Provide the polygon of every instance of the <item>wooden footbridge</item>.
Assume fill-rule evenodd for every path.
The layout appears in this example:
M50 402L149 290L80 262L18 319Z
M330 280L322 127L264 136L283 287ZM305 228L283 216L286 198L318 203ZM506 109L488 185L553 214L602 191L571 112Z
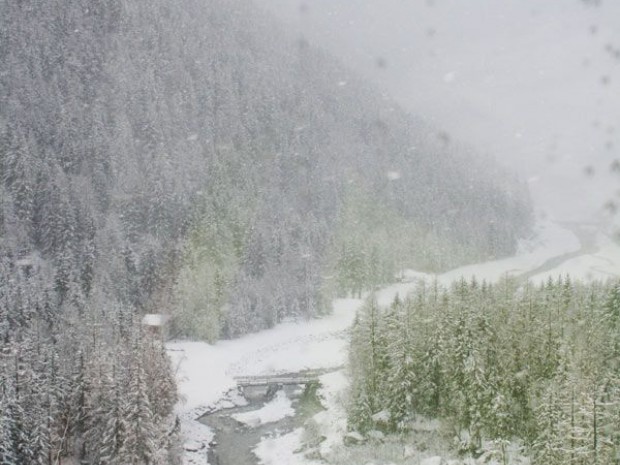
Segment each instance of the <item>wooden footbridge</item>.
M238 386L243 388L253 386L265 386L282 385L280 386L289 385L306 385L315 383L319 383L319 377L320 373L313 374L307 373L299 373L295 374L276 375L268 376L250 376L236 377L234 378Z

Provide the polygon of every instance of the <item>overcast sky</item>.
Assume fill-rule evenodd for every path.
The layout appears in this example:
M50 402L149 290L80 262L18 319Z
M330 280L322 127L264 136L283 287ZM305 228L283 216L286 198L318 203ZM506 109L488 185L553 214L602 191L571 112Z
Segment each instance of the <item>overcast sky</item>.
M411 112L432 122L456 140L474 147L476 151L496 156L509 166L518 170L529 183L538 208L558 219L584 218L596 211L620 188L620 175L608 173L612 161L620 155L620 0L602 0L598 6L577 0L258 0L286 22L291 31L328 50L358 72L370 78Z

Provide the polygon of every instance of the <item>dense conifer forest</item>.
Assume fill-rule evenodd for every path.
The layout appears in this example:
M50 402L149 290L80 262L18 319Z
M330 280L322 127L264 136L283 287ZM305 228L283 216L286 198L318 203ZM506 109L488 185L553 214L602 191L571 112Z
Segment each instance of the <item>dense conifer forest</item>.
M518 444L535 464L611 464L617 462L620 440L617 424L620 419L620 380L618 376L620 357L620 285L612 283L579 284L565 277L536 287L509 279L492 286L484 282L456 282L448 289L435 285L423 286L405 299L396 299L389 309L380 309L374 300L369 300L354 326L351 347L352 394L349 409L350 428L365 432L376 429L402 434L411 429L416 418L439 418L445 433L459 451L477 456L485 452L500 463L509 463L507 451L510 445Z
M436 271L459 263L510 254L531 226L530 203L524 187L488 163L479 162L349 72L320 50L286 35L266 14L247 1L80 0L62 1L0 1L0 461L4 464L55 464L69 455L92 464L171 464L177 462L177 432L171 410L177 399L171 368L161 342L143 333L139 322L145 313L173 313L176 335L212 341L270 327L286 317L311 317L328 311L332 296L357 294L394 279L395 272L407 266Z

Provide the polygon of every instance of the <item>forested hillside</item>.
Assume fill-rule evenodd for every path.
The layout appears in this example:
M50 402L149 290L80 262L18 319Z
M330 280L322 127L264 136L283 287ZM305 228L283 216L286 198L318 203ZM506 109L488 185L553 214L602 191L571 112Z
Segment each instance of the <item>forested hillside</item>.
M75 454L94 463L168 463L156 450L168 448L170 430L162 427L176 398L165 356L139 332L141 314L174 312L179 335L216 340L271 326L286 316L311 316L327 310L331 295L357 292L389 280L404 266L432 269L479 258L509 254L531 225L526 191L492 166L473 161L317 49L286 36L268 16L247 1L79 0L61 1L0 2L0 337L2 341L0 455L5 463L54 463L55 457ZM139 454L131 461L114 459L128 452Z

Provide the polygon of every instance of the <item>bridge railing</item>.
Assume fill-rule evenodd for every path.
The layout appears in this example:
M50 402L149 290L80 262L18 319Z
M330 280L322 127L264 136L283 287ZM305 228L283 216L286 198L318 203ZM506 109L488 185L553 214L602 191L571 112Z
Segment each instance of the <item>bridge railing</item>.
M261 386L277 384L286 385L318 383L318 377L306 376L269 376L267 377L236 377L235 380L239 386L245 387L248 386Z

